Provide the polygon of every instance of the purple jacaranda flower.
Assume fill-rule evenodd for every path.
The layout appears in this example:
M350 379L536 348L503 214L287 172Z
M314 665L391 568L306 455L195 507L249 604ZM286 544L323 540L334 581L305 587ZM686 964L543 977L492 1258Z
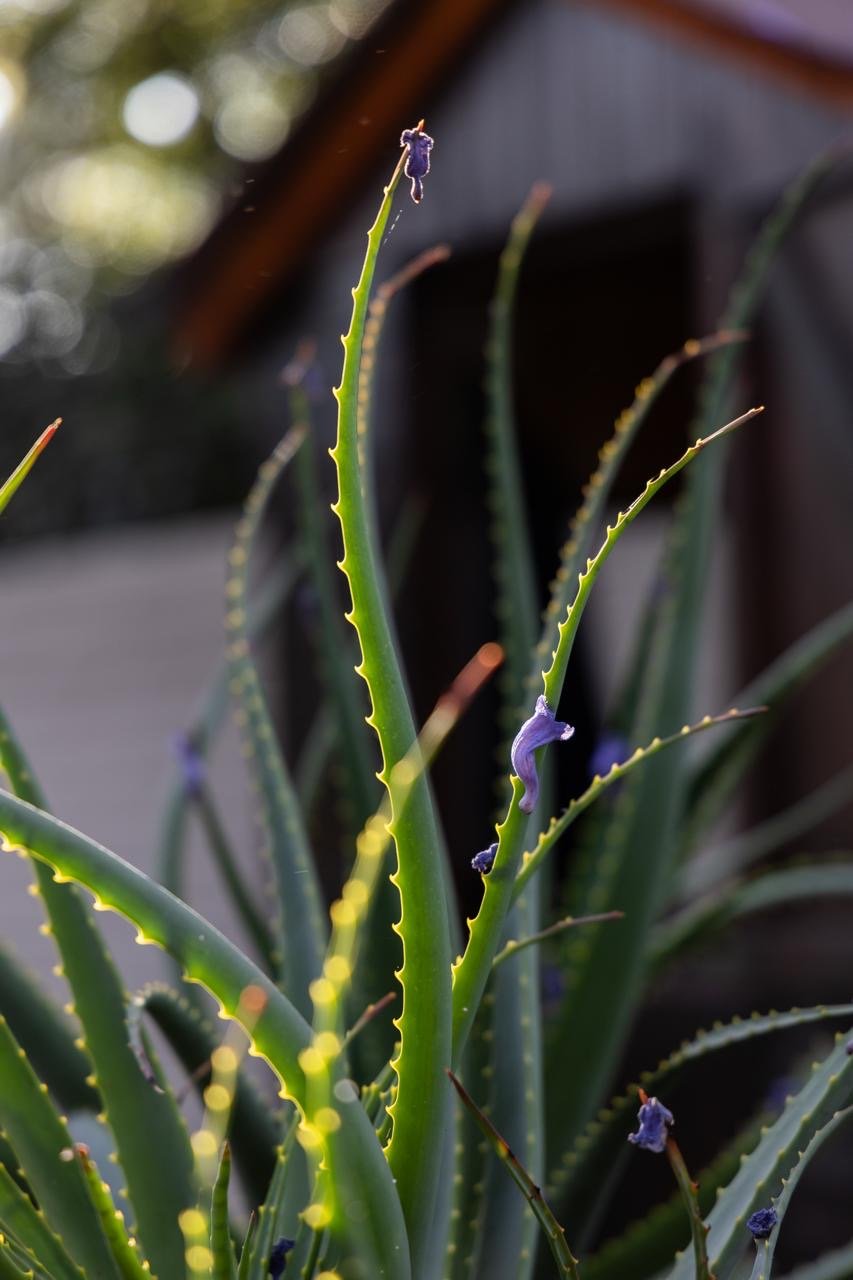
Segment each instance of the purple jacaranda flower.
M772 1206L758 1210L750 1216L746 1224L747 1228L755 1239L767 1239L778 1222L778 1216L776 1211Z
M627 740L621 735L617 733L604 733L597 742L590 757L589 764L590 780L596 776L603 778L607 775L613 765L623 763L629 755L629 748Z
M539 785L534 751L552 741L569 739L574 734L574 728L566 723L557 721L544 696L537 697L534 714L524 723L513 741L511 752L512 768L524 785L525 793L520 803L521 812L532 813L538 798Z
M183 733L175 736L173 740L173 746L180 765L185 792L190 796L198 796L201 791L206 779L206 765L196 743L190 734Z
M475 855L471 862L472 869L484 875L490 872L494 863L498 848L498 843L497 841Z
M430 153L435 141L420 128L403 130L400 140L400 145L409 149L403 173L412 180L411 196L414 203L419 203L423 196L422 178L430 171Z
M637 1132L628 1135L628 1141L637 1146L656 1153L664 1152L668 1135L668 1129L674 1122L673 1114L655 1097L650 1097L643 1102L638 1112L639 1128Z
M294 1248L295 1241L281 1236L275 1243L270 1253L268 1265L268 1273L272 1280L279 1280L283 1273L287 1262L286 1254Z

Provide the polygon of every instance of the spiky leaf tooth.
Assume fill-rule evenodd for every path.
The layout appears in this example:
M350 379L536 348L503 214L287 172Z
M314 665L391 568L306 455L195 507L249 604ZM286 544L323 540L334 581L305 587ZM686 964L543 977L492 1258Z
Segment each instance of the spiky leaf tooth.
M853 765L847 765L819 786L789 806L729 840L706 849L690 860L679 875L674 896L682 902L690 900L731 875L742 872L782 847L796 841L847 805L853 798Z
M51 1279L43 1269L31 1266L27 1259L21 1259L20 1254L16 1254L11 1241L0 1233L0 1280L45 1280Z
M524 789L520 779L514 779L513 794L505 822L497 827L499 845L493 869L486 879L484 895L477 917L470 923L469 941L463 957L453 969L453 1048L455 1061L461 1052L500 942L505 919L515 891L515 883L528 823L519 806ZM690 447L679 460L648 482L642 494L609 526L602 545L579 578L577 592L558 628L559 638L549 669L543 673L545 696L552 710L558 705L575 635L598 573L628 527L665 484L692 461L710 444L720 439L760 411L751 410ZM630 930L625 930L619 955L619 966L628 969L628 962L640 948L648 923L649 899L657 906L658 896L653 876L636 888L631 885L631 900L634 907L646 900L645 910L639 910ZM623 995L623 1018L617 1021L616 1033L632 1005L630 984L626 983ZM599 1034L603 1031L600 1007L595 1010ZM640 860L634 859L631 866L636 874ZM606 1052L613 1055L613 1045L605 1045ZM582 1037L583 1053L587 1054L587 1043ZM614 902L603 909L619 906Z
M723 752L717 748L693 771L687 796L688 818L682 852L687 853L719 813L775 723L787 700L808 679L842 646L853 637L853 604L849 604L830 616L799 639L743 690L743 697L754 698L770 707L770 714L759 723L742 726Z
M7 505L27 476L38 458L50 441L61 423L62 419L58 418L50 426L45 429L25 456L12 473L0 487L0 513L4 510Z
M530 1206L537 1219L557 1267L557 1274L578 1280L577 1261L567 1243L564 1230L556 1220L540 1189L491 1122L466 1091L459 1080L448 1069L448 1074L458 1095L487 1139L497 1157Z
M682 1197L676 1193L665 1203L657 1206L629 1225L620 1237L608 1241L593 1255L584 1259L583 1280L622 1280L630 1274L631 1280L643 1280L656 1276L670 1264L676 1252L686 1246L689 1240L689 1228L685 1218ZM715 1202L717 1191L735 1176L742 1157L755 1147L760 1137L759 1124L752 1124L741 1132L696 1179L699 1211L703 1217L709 1213Z
M850 1122L853 1108L848 1108L835 1114L827 1123L814 1134L788 1175L783 1180L780 1193L771 1197L777 1220L768 1238L755 1240L756 1256L751 1280L770 1280L780 1230L786 1213L800 1179L811 1161L826 1141L843 1125Z
M835 1047L824 1061L815 1064L811 1075L795 1097L789 1099L777 1121L766 1130L755 1150L743 1161L740 1170L721 1194L709 1217L708 1254L712 1269L722 1280L726 1280L742 1253L746 1220L757 1208L762 1207L782 1179L786 1179L815 1133L825 1125L837 1111L848 1104L853 1093L853 1057L847 1052L846 1037L839 1036ZM669 1280L691 1280L693 1262L683 1255L672 1270Z
M735 921L764 910L791 903L802 904L810 899L853 895L853 860L848 853L843 861L820 863L813 861L778 867L747 880L736 882L708 894L658 927L651 937L648 962L653 971L670 963L691 947L704 941Z
M36 1209L30 1197L25 1194L4 1168L0 1167L0 1231L17 1239L44 1267L55 1280L83 1280L84 1272L71 1258L60 1239L51 1229L42 1211Z
M568 1203L579 1222L585 1223L601 1198L601 1190L621 1153L627 1153L626 1137L633 1125L637 1106L637 1085L612 1100L608 1109L589 1125L549 1177L547 1192L550 1199ZM660 1062L654 1071L644 1073L639 1082L648 1094L665 1096L684 1067L695 1060L763 1035L833 1019L845 1019L853 1015L853 1003L751 1015L715 1025L710 1031L701 1031Z
M309 1046L310 1030L295 1008L252 962L201 916L143 874L95 842L13 796L0 791L0 830L4 849L25 849L51 865L64 877L86 885L101 906L124 915L138 927L140 940L162 946L178 959L186 978L204 985L221 1005L222 1014L241 1023L257 1056L264 1056L280 1080L284 1095L304 1106L305 1080L299 1057ZM404 1280L408 1275L403 1220L391 1175L373 1130L359 1105L341 1107L341 1126L335 1141L359 1190L353 1214L381 1225L381 1235L373 1239L382 1256L374 1273L390 1280ZM265 1002L260 1016L246 1010L242 998L247 987L258 988Z
M49 930L59 949L63 972L72 991L73 1009L82 1024L85 1046L94 1066L94 1083L103 1100L105 1114L113 1133L134 1216L133 1224L157 1275L177 1274L183 1263L183 1244L177 1224L178 1213L193 1201L192 1161L186 1129L171 1092L154 1093L148 1086L128 1041L125 1025L126 996L119 975L85 905L74 887L59 882L52 869L37 859L33 861L34 880L49 917ZM44 810L45 800L8 722L0 710L0 761L17 795Z
M304 1015L310 1012L308 985L320 972L327 931L319 882L293 785L275 734L248 636L248 572L252 547L275 484L305 437L301 430L290 431L259 470L258 477L244 505L229 559L231 573L226 586L226 622L232 693L236 700L250 768L257 787L276 881L279 913L276 942L279 952L280 975L296 1008Z
M100 1111L101 1101L98 1092L89 1082L91 1064L84 1052L77 1047L73 1027L49 998L34 977L19 961L10 948L0 943L0 1009L40 1078L46 1083L57 1103L65 1111L81 1110Z
M211 1280L236 1280L237 1268L231 1236L229 1222L228 1194L231 1166L230 1148L227 1142L222 1146L218 1171L211 1195L210 1236L210 1248L212 1256Z
M133 1042L133 1029L144 1012L152 1018L180 1060L201 1097L209 1080L209 1073L202 1069L210 1063L220 1039L216 1026L208 1019L182 994L160 983L148 985L133 997L128 1010L128 1026ZM232 1111L230 1149L251 1203L262 1203L273 1170L278 1139L278 1120L248 1074L241 1068L238 1073Z
M399 975L405 998L400 1019L401 1049L396 1062L399 1086L394 1112L394 1127L387 1154L401 1198L411 1243L414 1271L418 1272L422 1252L428 1247L443 1144L437 1139L446 1122L446 1085L441 1070L450 1057L450 1006L448 917L441 864L441 840L427 779L421 773L402 812L394 812L390 826L399 860L394 880L401 897L400 933L405 957ZM337 469L339 494L334 510L341 522L344 549L341 567L348 580L353 606L349 617L357 632L363 659L358 668L368 686L371 702L370 724L377 730L383 761L381 779L387 787L392 769L410 751L415 741L415 730L386 601L387 594L375 551L362 486L357 427L358 378L369 293L380 245L402 167L402 158L384 194L377 218L369 232L367 252L359 281L353 292L353 313L344 342L344 359L340 385L335 392L339 407L337 440L332 455Z
M0 1125L11 1143L46 1218L75 1262L86 1272L115 1279L118 1274L82 1173L74 1158L73 1142L65 1123L54 1110L45 1088L37 1078L4 1019L0 1018Z
M151 1270L147 1263L143 1265L137 1253L134 1240L129 1237L124 1225L124 1216L115 1206L107 1183L103 1182L94 1163L84 1148L77 1144L74 1155L80 1166L89 1189L90 1195L101 1222L102 1228L122 1280L150 1280Z
M486 1207L486 1181L489 1157L489 1145L460 1099L457 1098L452 1198L444 1273L444 1280L474 1280L483 1273L480 1267L480 1252ZM461 1076L469 1092L485 1099L489 1096L495 1053L493 1010L493 983L489 984L481 1002L465 1051ZM482 1109L488 1115L490 1110L487 1102Z

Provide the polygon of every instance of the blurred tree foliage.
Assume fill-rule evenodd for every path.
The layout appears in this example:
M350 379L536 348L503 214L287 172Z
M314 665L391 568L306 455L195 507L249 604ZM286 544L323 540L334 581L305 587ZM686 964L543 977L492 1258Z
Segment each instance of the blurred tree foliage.
M192 250L208 231L238 180L242 164L273 155L311 100L324 70L369 28L388 0L0 0L0 362L13 363L51 362L69 375L98 371L115 359L116 336L101 303L137 287L157 268Z

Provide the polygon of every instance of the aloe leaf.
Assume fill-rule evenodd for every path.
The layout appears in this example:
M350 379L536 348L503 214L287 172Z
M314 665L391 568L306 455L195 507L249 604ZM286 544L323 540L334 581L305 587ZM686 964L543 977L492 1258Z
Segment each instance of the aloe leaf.
M783 1181L782 1190L778 1196L772 1200L777 1217L777 1223L768 1238L755 1241L756 1257L751 1280L769 1280L772 1272L776 1246L783 1221L797 1186L802 1175L817 1152L839 1127L850 1119L851 1108L835 1113L830 1121L815 1133L803 1151L799 1153L799 1158L791 1171Z
M693 857L685 867L680 877L676 892L681 900L691 900L731 874L742 872L750 866L804 835L845 806L853 797L853 765L848 765L807 795L757 825L725 842Z
M0 1233L0 1280L43 1280L51 1280L45 1271L40 1269L36 1270L30 1266L28 1259L16 1259L10 1240Z
M152 1018L178 1057L201 1097L209 1079L211 1059L219 1043L216 1026L181 994L162 984L149 984L134 997L128 1015L128 1025L145 1011ZM273 1112L248 1075L241 1069L238 1074L232 1110L230 1149L252 1204L263 1200L274 1167L278 1126Z
M727 742L725 751L714 750L696 770L689 785L689 822L685 838L685 848L690 848L697 836L719 813L749 763L754 757L776 720L786 700L835 652L853 636L853 604L848 604L826 619L798 640L742 691L742 696L767 704L771 712L760 723L741 727L733 739Z
M241 1250L238 1268L238 1280L247 1280L249 1263L251 1254L251 1250L258 1223L258 1218L257 1214L253 1212L250 1217L246 1233Z
M185 977L206 987L220 1005L223 1016L237 1020L249 1036L254 1054L265 1058L282 1083L283 1096L305 1107L305 1078L299 1057L309 1047L310 1029L293 1005L248 958L191 908L99 844L13 796L0 791L0 828L5 849L26 849L38 859L49 863L61 877L86 885L101 908L114 910L130 919L139 929L138 940L164 947L181 964ZM403 1219L393 1181L371 1126L359 1105L340 1106L341 1128L334 1138L344 1154L357 1190L353 1198L353 1218L381 1225L381 1231L373 1239L377 1254L370 1259L375 1275L392 1280L407 1280L409 1273ZM258 988L265 1003L260 1016L245 1014L241 998L246 988Z
M83 1176L73 1156L73 1141L65 1124L55 1111L46 1093L4 1020L0 1017L0 1125L13 1147L41 1208L75 1261L84 1271L105 1277L117 1277L117 1272Z
M0 1167L0 1230L8 1234L13 1234L38 1260L55 1280L82 1280L84 1273L68 1254L63 1244L49 1227L43 1213L39 1213L30 1199L21 1189L4 1168Z
M335 719L351 815L360 826L376 808L378 793L374 744L366 734L363 691L356 682L353 670L340 660L351 638L344 633L322 515L320 488L312 440L310 401L303 385L294 382L289 391L292 422L307 435L306 443L298 452L295 464L300 500L300 530L304 543L305 557L316 592L319 606L319 643L324 675Z
M587 1222L601 1196L601 1189L621 1157L628 1156L627 1135L633 1126L639 1086L635 1086L611 1101L609 1107L590 1123L549 1179L547 1194L551 1200L559 1199L571 1205L573 1218L580 1222ZM660 1062L654 1071L644 1073L639 1083L648 1094L666 1096L683 1069L693 1061L763 1035L834 1019L846 1019L853 1015L853 1003L836 1005L827 1005L735 1019L706 1031L701 1031Z
M211 1271L211 1280L236 1280L237 1269L229 1226L228 1194L231 1166L230 1146L225 1142L222 1146L218 1170L211 1197L210 1232L210 1247L213 1261Z
M746 1158L732 1181L721 1194L708 1219L709 1230L707 1246L712 1269L722 1280L726 1280L743 1251L746 1218L766 1202L768 1195L781 1180L787 1178L797 1162L799 1154L836 1112L847 1104L853 1091L853 1058L847 1053L845 1037L838 1036L836 1046L824 1061L815 1065L809 1078L796 1096L790 1099L776 1122L768 1128L755 1150ZM668 1280L692 1280L691 1261L682 1256L673 1269Z
M785 1275L784 1280L850 1280L853 1275L853 1244L848 1244L835 1250L829 1251L814 1261L802 1265Z
M275 967L273 945L268 925L252 899L239 868L213 796L209 788L203 784L198 789L195 799L196 809L206 836L208 847L219 870L230 900L253 942L256 951L266 970L271 973Z
M77 1046L72 1024L61 1015L57 1007L30 973L6 946L0 944L0 1010L6 1018L12 1033L25 1051L37 1074L47 1085L52 1095L65 1111L81 1110L100 1111L101 1102L98 1092L88 1081L92 1066L84 1052Z
M248 637L248 572L251 549L264 512L276 482L304 438L302 431L291 431L263 465L243 508L230 557L231 575L226 585L228 650L232 678L231 687L238 704L249 762L257 783L278 891L280 967L281 977L295 1006L305 1015L311 1010L307 987L320 971L327 930L320 887L297 799L277 741Z
M62 419L58 418L49 426L45 429L25 456L5 482L0 487L0 513L4 510L27 476L40 455L46 447L61 424Z
M669 1266L676 1252L685 1247L689 1239L689 1229L685 1221L683 1199L677 1192L672 1198L652 1209L628 1226L620 1236L607 1242L592 1256L584 1260L584 1280L622 1280L629 1274L633 1280L645 1280L658 1275ZM717 1192L737 1173L742 1157L754 1148L760 1137L760 1125L753 1123L743 1130L697 1177L698 1210L703 1217L709 1213L715 1202Z
M482 1272L479 1261L486 1206L486 1187L489 1158L489 1143L457 1095L456 1102L453 1183L443 1280L475 1280ZM462 1067L462 1078L469 1091L488 1097L494 1050L493 998L491 983L485 993L466 1047ZM487 1103L483 1109L487 1115L489 1108Z
M649 964L655 970L668 963L687 949L735 921L760 911L791 903L801 904L813 898L847 896L853 894L853 863L848 856L848 861L823 863L813 862L773 869L744 882L731 884L709 894L658 927L650 941Z
M85 1046L95 1067L93 1085L99 1090L123 1170L139 1236L156 1273L167 1274L183 1265L183 1244L177 1224L178 1213L191 1202L193 1195L191 1156L185 1126L172 1096L167 1092L156 1094L149 1088L127 1039L125 1024L126 996L109 954L76 890L59 882L44 862L33 860L35 880L50 921L49 928L60 952L63 972L72 990L74 1010L83 1028ZM0 760L14 790L22 799L44 808L44 798L8 723L0 710Z
M514 777L512 799L505 821L497 827L498 848L493 869L486 879L484 894L478 914L470 924L469 940L464 954L453 968L453 1040L455 1060L463 1047L497 949L507 912L516 889L515 883L528 823L520 805L524 789L520 779ZM753 409L692 446L673 464L648 483L640 496L608 528L604 541L579 578L576 595L558 629L559 639L550 666L543 676L546 700L553 710L557 707L574 638L593 585L601 569L626 529L664 486L711 443L722 438L761 410ZM636 951L646 924L646 911L639 911L631 929L625 931L624 948ZM633 905L648 898L653 876L640 885L639 899L631 897ZM622 997L626 1010L631 1000L630 984L626 983ZM615 1020L614 1037L619 1035L622 1018ZM605 1053L612 1055L615 1048L615 1043L605 1046ZM599 1032L603 1029L597 1016ZM643 870L634 864L633 871Z
M547 831L541 833L533 849L523 855L521 868L516 878L514 896L520 893L558 841L578 817L610 787L621 781L638 767L665 749L706 730L755 717L763 713L764 708L750 708L743 710L733 709L716 716L706 716L700 721L664 738L656 738L645 747L639 747L622 763L614 764L604 777L597 775L583 794L572 800L561 815L552 819Z
M101 1222L102 1228L122 1280L150 1280L151 1270L147 1264L143 1265L138 1256L132 1240L128 1237L122 1212L116 1209L108 1186L101 1178L93 1162L84 1148L78 1144L73 1150L89 1189L90 1195Z
M453 1073L448 1069L447 1073L457 1093L492 1147L496 1155L529 1204L539 1223L557 1267L557 1274L578 1280L577 1262L568 1246L563 1229L556 1220L541 1191L513 1153L489 1119L476 1104Z
M291 1207L284 1203L288 1180L294 1167L296 1124L290 1127L276 1154L276 1160L266 1197L257 1214L257 1227L252 1240L248 1265L245 1275L247 1280L266 1280L270 1254L277 1237L295 1232L297 1223ZM296 1263L295 1257L288 1260L289 1266ZM305 1180L300 1176L300 1185Z
M393 880L400 893L402 913L399 928L405 958L398 976L404 991L404 1006L398 1025L402 1046L394 1064L399 1077L393 1130L387 1154L407 1223L415 1273L427 1244L440 1165L440 1136L447 1121L447 1099L441 1070L450 1057L450 1013L448 916L440 854L441 842L427 780L420 772L402 813L394 813L389 827L396 846L398 864ZM339 495L333 509L341 521L344 549L341 568L347 578L352 599L350 618L357 633L363 657L358 669L368 685L372 707L369 722L377 732L383 757L380 779L387 789L391 769L408 754L415 741L415 731L386 602L386 592L376 559L362 486L357 427L357 402L359 370L368 299L379 249L402 167L401 156L368 237L368 247L361 275L353 294L352 320L344 342L344 360L340 386L334 391L338 402L338 436L332 455L338 474Z

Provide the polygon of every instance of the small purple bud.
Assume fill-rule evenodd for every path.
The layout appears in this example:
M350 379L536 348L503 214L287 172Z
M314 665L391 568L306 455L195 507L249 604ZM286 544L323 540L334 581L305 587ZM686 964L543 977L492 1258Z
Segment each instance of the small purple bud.
M534 751L553 741L570 739L574 732L574 728L563 722L556 721L554 712L550 709L544 695L537 697L534 714L524 723L513 741L511 752L512 768L524 785L525 793L520 803L520 809L525 813L532 813L538 799L539 785Z
M206 779L206 768L204 760L195 742L190 734L177 734L173 740L173 746L180 765L185 790L188 795L194 797L199 795Z
M279 1280L285 1269L287 1262L286 1254L294 1248L295 1241L281 1236L276 1242L271 1251L268 1264L268 1273L272 1280Z
M664 1152L668 1135L668 1127L674 1123L674 1115L655 1097L649 1097L641 1106L638 1112L639 1129L636 1133L628 1134L628 1141L637 1146L656 1153Z
M408 152L403 173L412 180L411 196L414 203L420 203L423 196L422 178L430 171L430 153L435 141L419 128L404 130L401 136L400 145L407 148Z
M623 763L629 754L629 748L627 740L622 736L616 733L604 733L594 747L589 763L590 778L597 776L604 778L609 772L612 766Z
M772 1207L756 1210L747 1221L746 1225L754 1239L767 1239L779 1220L776 1210Z
M472 869L484 875L488 874L491 870L498 850L498 842L496 841L487 848L476 854L471 861Z

